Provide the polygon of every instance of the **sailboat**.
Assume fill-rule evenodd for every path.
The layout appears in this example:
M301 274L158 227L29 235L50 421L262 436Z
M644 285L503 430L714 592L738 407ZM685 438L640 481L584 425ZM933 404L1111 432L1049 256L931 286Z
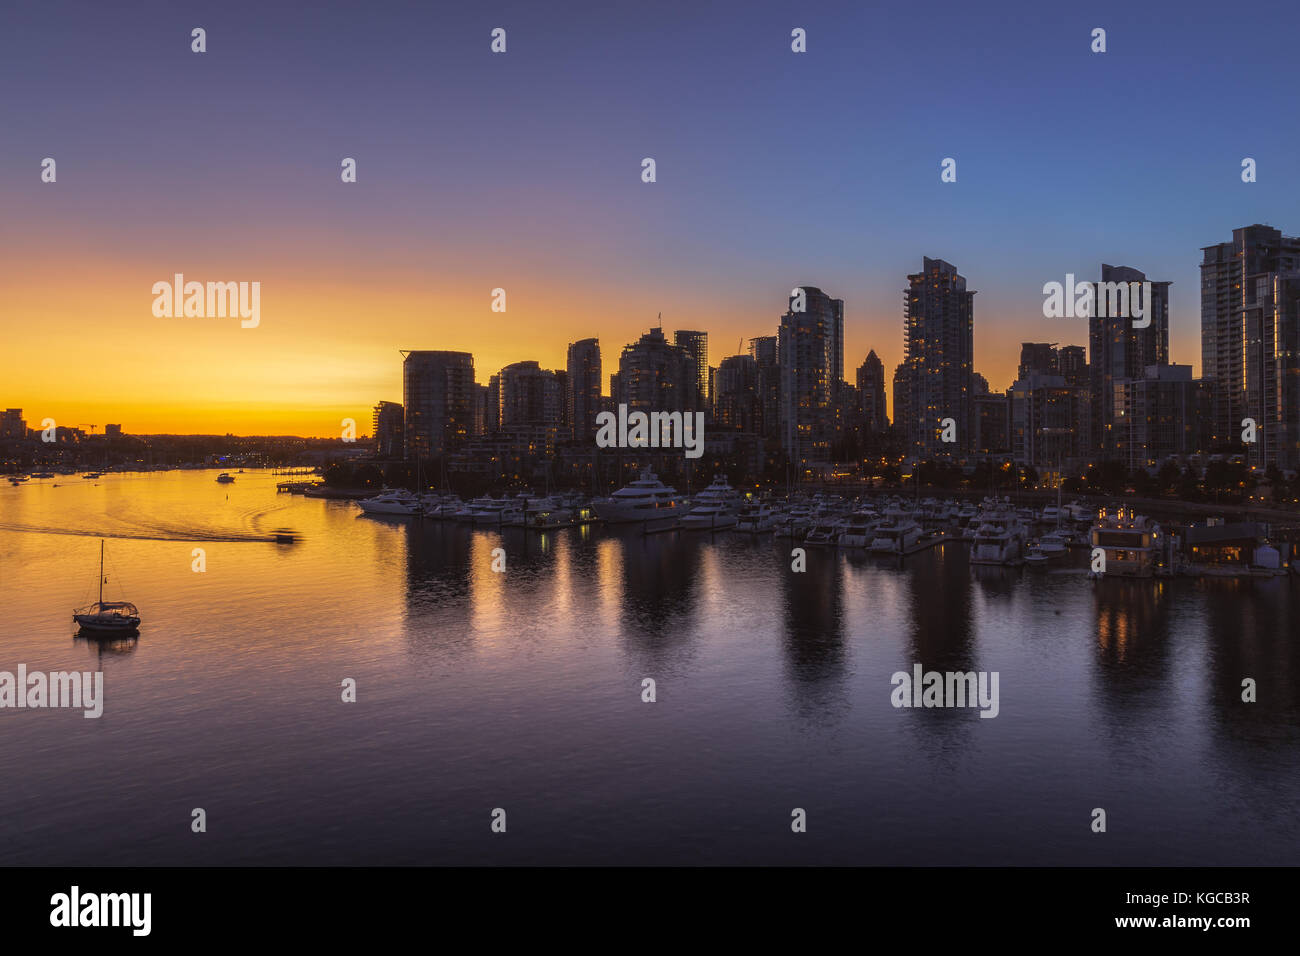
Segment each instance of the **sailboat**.
M79 625L82 632L95 635L130 635L136 632L141 622L137 608L132 604L125 602L107 602L103 601L104 565L104 542L101 538L101 554L99 578L99 600L86 608L75 610L73 614L74 621Z

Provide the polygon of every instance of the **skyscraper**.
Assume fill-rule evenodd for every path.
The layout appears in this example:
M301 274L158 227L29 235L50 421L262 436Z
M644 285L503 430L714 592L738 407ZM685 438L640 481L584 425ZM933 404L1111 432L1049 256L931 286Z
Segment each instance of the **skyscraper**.
M439 457L461 448L472 432L474 423L474 371L472 354L466 352L444 351L408 351L404 352L403 391L405 414L405 454L407 458Z
M905 314L905 362L908 367L909 394L905 424L908 443L912 453L922 458L959 455L971 448L973 375L973 298L976 292L966 290L966 281L949 262L924 257L922 273L909 275ZM942 421L950 417L956 423L956 443L941 442Z
M774 441L780 440L780 371L777 359L778 353L778 336L762 336L753 338L749 341L749 353L755 360L757 368L757 386L760 418L757 428L765 440Z
M560 384L554 372L541 368L536 361L522 361L503 368L500 374L501 418L501 430L515 438L520 448L527 447L529 454L553 454L562 421L562 394Z
M381 401L373 407L373 433L377 456L384 458L402 458L404 445L403 435L404 427L404 410L401 404L385 401Z
M636 342L625 347L620 357L615 404L626 404L630 410L657 411L691 411L702 410L699 405L698 370L694 355L666 340L661 328L653 328Z
M1090 399L1088 388L1068 385L1062 376L1032 371L1014 383L1008 393L1010 434L1009 439L1011 455L1018 463L1055 468L1058 461L1065 466L1081 464L1091 456Z
M1209 397L1207 383L1193 379L1191 366L1170 364L1149 367L1142 378L1126 380L1116 384L1112 398L1114 404L1112 436L1115 455L1130 470L1154 467L1170 456L1186 456L1202 451L1203 421L1208 415Z
M1077 386L1090 387L1086 348L1082 346L1070 346L1061 346L1057 351L1056 361L1058 371L1068 384Z
M1104 458L1113 457L1114 388L1119 382L1143 378L1147 367L1168 365L1168 282L1151 282L1151 301L1143 303L1143 328L1135 327L1136 319L1128 314L1115 314L1115 285L1146 282L1146 274L1134 268L1102 264L1100 284L1094 283L1093 313L1089 319L1089 370L1092 401L1092 446ZM1132 312L1132 293L1122 290L1131 308L1119 312Z
M567 367L566 400L572 439L585 442L593 442L597 431L596 417L600 410L603 381L600 350L598 339L588 338L570 344L568 348Z
M782 447L789 459L797 466L829 462L835 426L834 385L833 365L838 334L837 329L842 329L842 301L829 299L819 289L803 287L803 301L795 294L789 298L790 309L781 319L778 334L778 364L780 371L780 422Z
M1036 372L1042 375L1058 374L1056 343L1022 343L1017 379L1026 379L1031 372Z
M674 344L678 347L684 349L691 357L695 372L695 381L699 397L693 408L705 409L711 404L710 383L710 368L708 360L708 333L703 331L679 330L674 332Z
M817 287L805 285L795 288L803 293L803 311L816 317L825 329L828 340L827 348L831 395L834 400L836 390L844 377L843 343L844 303L842 299L834 299ZM797 303L798 296L792 295L790 300L793 311Z
M716 376L717 387L715 421L717 425L749 433L756 432L760 417L758 382L758 366L751 355L735 355L723 359Z
M1272 227L1256 224L1233 230L1233 241L1203 248L1201 271L1202 376L1211 381L1211 447L1241 447L1252 465L1276 464L1287 469L1300 466L1300 238L1286 237ZM1241 445L1242 421L1248 417L1256 423L1256 443Z
M905 359L896 367L892 377L892 395L893 425L902 431L905 439L907 434L907 425L911 418L909 406L912 391L911 376L911 368Z
M856 380L858 397L865 427L871 432L882 432L889 424L886 412L885 377L883 363L872 349L857 371Z

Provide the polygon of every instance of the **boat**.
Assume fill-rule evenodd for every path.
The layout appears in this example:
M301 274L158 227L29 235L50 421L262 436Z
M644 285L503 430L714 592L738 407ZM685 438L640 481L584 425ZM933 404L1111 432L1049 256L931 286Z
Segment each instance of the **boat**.
M919 523L910 515L899 509L892 509L886 513L886 521L877 528L869 550L875 553L905 554L915 546L922 536L922 529Z
M1062 516L1062 511L1057 505L1049 505L1043 508L1039 519L1042 523L1055 525L1058 524Z
M664 485L651 469L647 468L641 472L639 478L606 498L593 501L591 507L598 517L611 524L638 523L653 520L676 518L686 510L682 499L673 488Z
M1084 505L1078 501L1074 501L1065 506L1062 510L1064 517L1069 520L1078 523L1087 523L1091 521L1092 515L1089 509Z
M546 530L567 526L573 522L573 512L563 505L562 500L555 496L522 497L518 504L518 511L504 523L540 530Z
M839 531L835 525L830 523L817 523L810 528L803 540L803 544L817 546L836 546L839 536Z
M867 511L858 511L850 515L842 524L837 540L838 547L847 548L868 548L874 541L881 519L875 512Z
M97 472L90 472L92 473L87 473L80 476L84 479L97 479L101 477L101 474Z
M1153 577L1161 563L1161 551L1163 547L1162 531L1159 525L1149 517L1135 514L1133 509L1121 507L1110 511L1102 509L1090 532L1090 542L1093 549L1102 549L1105 558L1104 573L1089 572L1091 577Z
M495 499L488 496L473 500L470 506L468 520L476 525L498 525L511 524L522 521L523 509L520 504L509 499Z
M450 520L464 506L460 499L454 496L427 493L419 496L421 511L424 517L439 520Z
M1048 556L1038 542L1034 542L1029 545L1024 558L1027 565L1034 568L1045 568L1049 560Z
M972 525L977 528L971 545L970 560L972 564L995 565L1008 565L1017 563L1021 560L1026 531L1018 513L1005 503L989 502Z
M419 498L412 493L403 489L387 490L372 498L358 500L358 504L365 514L394 515L417 515L421 513L421 503Z
M709 486L690 501L690 510L681 520L681 527L685 529L705 530L721 530L734 527L737 522L738 493L723 476L716 476Z
M79 625L81 633L99 636L123 636L135 634L141 622L138 610L133 604L126 602L107 602L103 601L104 565L104 542L101 538L101 555L99 575L99 600L85 608L74 610L72 619Z
M31 475L32 478L41 479L46 479L55 477L54 473L50 472L38 472Z
M737 533L756 534L774 530L777 522L777 515L774 509L767 503L752 502L743 505L737 516L737 522L734 529Z
M222 473L215 478L218 483L232 483L236 480L233 476L227 473Z
M802 539L815 521L814 509L804 501L793 505L782 515L778 516L777 523L777 534L782 537L789 537L796 540Z
M1041 535L1037 543L1042 554L1049 559L1057 559L1067 556L1069 545L1069 537L1065 532L1055 531Z

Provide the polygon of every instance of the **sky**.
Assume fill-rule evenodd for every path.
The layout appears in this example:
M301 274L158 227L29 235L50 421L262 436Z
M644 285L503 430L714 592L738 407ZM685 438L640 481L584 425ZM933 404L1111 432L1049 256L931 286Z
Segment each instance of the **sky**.
M1098 277L1102 262L1143 269L1151 280L1171 281L1171 360L1199 367L1199 250L1256 221L1300 233L1300 125L1295 122L1296 4L1146 3L483 3L39 2L9 0L0 12L0 405L67 424L118 422L129 432L337 435L346 416L368 434L372 405L401 399L401 348L472 351L479 382L516 360L562 369L568 342L597 335L608 377L622 348L653 326L707 330L713 366L753 336L774 334L792 287L812 284L845 301L845 377L874 349L890 374L902 355L903 291L925 255L953 262L975 291L975 367L999 390L1013 381L1021 341L1087 344L1086 320L1043 318L1043 283ZM261 324L243 329L237 319L155 317L152 286L180 272L189 280L261 282ZM357 183L340 182L342 158L357 159ZM206 29L207 53L191 52L192 28ZM957 182L940 182L941 160L956 159ZM1257 182L1241 182L1242 158L1257 160ZM493 28L506 29L506 53L490 52ZM793 28L807 31L807 53L791 52ZM655 158L656 183L641 182L642 158ZM41 182L43 158L56 159L57 182ZM1095 27L1106 29L1106 53L1090 52ZM491 312L493 289L506 289L506 312Z

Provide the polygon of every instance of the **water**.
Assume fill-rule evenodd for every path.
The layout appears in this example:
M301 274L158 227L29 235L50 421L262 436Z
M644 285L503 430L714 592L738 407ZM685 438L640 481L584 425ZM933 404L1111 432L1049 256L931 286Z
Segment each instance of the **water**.
M1300 585L1291 579L1203 584L1188 580L1090 583L1077 566L1048 573L969 567L961 544L897 560L809 550L806 573L790 572L789 543L704 533L659 535L572 529L545 536L360 516L355 504L277 495L270 473L242 473L227 487L211 471L48 481L0 489L0 670L103 669L106 711L97 721L70 710L0 710L0 863L9 864L947 864L1295 864L1300 791L1300 655L1294 629ZM890 676L918 661L927 669L999 671L1000 716L981 720L976 709L894 709ZM71 608L94 599L100 534L107 538L108 598L136 602L145 621L134 645L107 649L72 637ZM1259 703L1240 702L1242 678L1259 681ZM794 807L808 811L808 833L790 832ZM1093 807L1107 810L1108 833L1090 831ZM281 526L301 536L292 546L266 540ZM357 680L358 703L340 702L343 679ZM492 809L506 810L507 834L490 832ZM191 810L206 810L207 833L191 833ZM490 570L496 546L507 549L507 573ZM657 681L657 702L641 702L644 677ZM194 547L206 549L206 573L191 571Z

